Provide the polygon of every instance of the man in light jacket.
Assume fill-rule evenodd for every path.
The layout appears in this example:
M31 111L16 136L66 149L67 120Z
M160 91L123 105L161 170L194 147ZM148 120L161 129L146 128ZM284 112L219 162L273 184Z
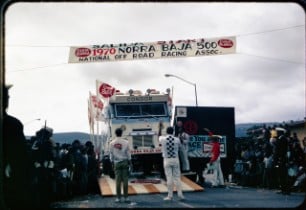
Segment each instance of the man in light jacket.
M121 202L121 184L123 181L123 190L124 202L130 202L130 201L128 197L128 182L129 170L129 166L131 163L131 156L129 147L128 140L125 139L121 137L123 131L120 127L115 130L116 138L111 141L110 144L110 160L113 164L114 166L116 185L116 194L117 198L116 198L115 202Z

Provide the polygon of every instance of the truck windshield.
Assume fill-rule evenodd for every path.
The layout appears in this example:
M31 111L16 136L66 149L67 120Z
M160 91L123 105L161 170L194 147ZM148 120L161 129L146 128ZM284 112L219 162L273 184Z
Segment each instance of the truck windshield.
M166 111L165 106L163 103L154 103L150 104L116 104L115 107L116 116L119 117L137 117L160 116L164 116L166 115Z

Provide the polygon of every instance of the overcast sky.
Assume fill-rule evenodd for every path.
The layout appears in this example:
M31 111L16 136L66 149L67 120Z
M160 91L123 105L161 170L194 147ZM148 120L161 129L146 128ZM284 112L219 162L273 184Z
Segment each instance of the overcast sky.
M173 74L197 84L198 106L218 106L235 107L235 123L301 120L305 117L305 13L300 5L292 3L145 3L19 3L11 4L5 13L5 44L6 82L13 85L10 91L11 98L8 112L23 121L26 135L32 135L47 122L47 126L52 127L55 132L68 132L72 131L89 132L87 105L89 91L95 93L95 79L101 80L124 92L132 88L144 91L149 88L154 88L163 92L168 88L174 88L174 105L195 105L195 94L193 86L174 77L165 78L164 74ZM206 38L224 37L225 36L236 36L237 46L235 54L180 58L87 63L68 63L69 50L71 46L88 46L98 44L112 44Z

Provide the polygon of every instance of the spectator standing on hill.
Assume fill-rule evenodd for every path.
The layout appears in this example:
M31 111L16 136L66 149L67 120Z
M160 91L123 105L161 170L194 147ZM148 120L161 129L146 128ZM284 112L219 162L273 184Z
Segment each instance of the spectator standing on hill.
M277 135L276 126L273 126L270 131L270 142L273 146L277 138Z
M264 123L263 128L263 138L264 142L268 142L269 141L271 137L271 133L270 132L269 127L267 127Z
M296 132L294 132L292 136L292 142L296 142L296 143L300 144L300 140L299 139Z

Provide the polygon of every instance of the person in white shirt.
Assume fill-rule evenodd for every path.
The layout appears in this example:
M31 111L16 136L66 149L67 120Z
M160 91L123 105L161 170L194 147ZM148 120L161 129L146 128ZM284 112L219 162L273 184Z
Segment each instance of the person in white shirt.
M121 138L123 132L121 128L118 128L115 130L116 138L111 141L110 144L110 160L114 166L116 185L116 194L117 198L116 198L115 202L121 202L121 185L123 181L123 190L124 202L130 202L129 198L128 197L128 182L129 170L129 166L131 163L131 156L128 142L125 138Z
M179 138L181 143L180 145L179 152L179 157L182 169L182 172L189 172L190 170L190 165L188 155L188 150L189 136L184 130L182 121L178 121L177 123L177 127L175 130L175 136Z
M180 144L180 140L176 137L173 136L174 129L171 126L167 128L167 135L165 136L160 136L159 139L162 149L163 162L167 183L168 193L167 197L163 199L167 201L173 199L173 193L174 183L175 185L177 190L177 194L180 201L185 199L182 192L182 189L180 177L181 176L180 169L180 164L178 154L178 152Z

